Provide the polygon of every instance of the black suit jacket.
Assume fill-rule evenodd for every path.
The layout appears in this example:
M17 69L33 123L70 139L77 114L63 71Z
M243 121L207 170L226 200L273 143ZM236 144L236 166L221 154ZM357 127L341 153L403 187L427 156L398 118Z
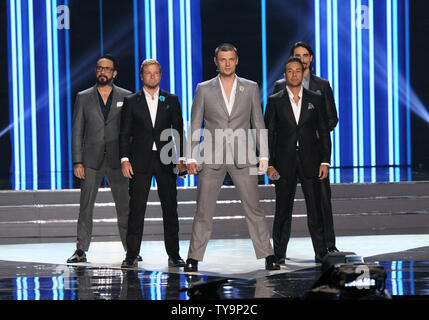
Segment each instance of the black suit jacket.
M304 171L304 175L308 178L317 176L319 172L319 167L322 162L330 163L331 147L330 135L324 110L324 100L321 94L316 93L309 90L303 89L303 93L300 117L297 125L286 88L275 94L269 97L264 119L268 132L268 140L270 156L269 165L274 167L282 177L287 178L291 176L296 170L296 146L298 140L300 149L300 157ZM320 134L318 139L316 130Z
M153 142L155 142L157 150L160 152L164 146L172 141L171 135L167 141L161 141L161 133L165 130L175 129L179 135L179 141L175 140L176 148L166 147L177 151L177 153L172 155L173 162L180 157L184 157L184 148L183 121L181 108L178 96L160 89L155 125L153 126L145 96L142 90L129 96L125 97L121 115L121 121L119 139L119 149L121 158L128 157L132 165L134 172L147 172L150 168L150 164ZM171 170L175 164L171 163L163 165L165 170Z
M327 118L329 129L332 131L336 126L338 122L338 118L337 113L335 102L332 90L328 80L324 79L313 74L310 75L309 89L312 91L318 92L322 94L324 98L325 110ZM286 85L286 79L282 79L275 82L273 93L274 94L284 89Z

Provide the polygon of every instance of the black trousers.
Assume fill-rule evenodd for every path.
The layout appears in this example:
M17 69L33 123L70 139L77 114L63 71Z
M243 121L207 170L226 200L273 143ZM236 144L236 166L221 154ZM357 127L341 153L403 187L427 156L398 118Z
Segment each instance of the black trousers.
M164 242L167 253L169 257L176 258L179 256L179 226L177 208L177 195L176 182L177 176L171 171L166 171L162 166L158 152L152 151L151 158L151 165L147 173L142 173L136 172L130 182L129 188L130 198L130 209L128 221L127 242L127 257L132 258L136 258L139 253L144 229L144 221L148 197L150 189L152 177L155 177L157 184L159 198L161 203L164 232Z
M321 196L321 202L322 216L324 232L325 240L325 244L327 248L335 246L335 237L333 217L331 201L331 193L330 182L329 177L320 182Z
M274 252L277 258L286 258L286 253L287 245L290 238L292 218L292 213L298 178L300 179L307 210L307 222L311 237L314 250L316 255L325 255L327 250L325 244L320 195L322 191L320 187L321 183L318 177L306 178L304 174L298 150L296 160L296 169L293 175L287 178L281 177L275 182L276 202L275 214L273 226L273 236Z

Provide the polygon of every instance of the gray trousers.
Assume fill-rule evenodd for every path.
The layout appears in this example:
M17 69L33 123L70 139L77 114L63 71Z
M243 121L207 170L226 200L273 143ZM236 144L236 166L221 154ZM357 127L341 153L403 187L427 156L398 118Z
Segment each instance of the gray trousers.
M92 236L93 222L93 214L94 206L99 187L104 176L106 177L110 186L116 209L118 222L119 233L123 246L126 252L126 237L128 221L129 207L128 179L123 176L120 168L112 169L108 167L106 160L104 160L101 168L97 170L89 168L85 168L85 179L81 182L80 205L79 215L77 227L77 249L88 251Z
M249 175L249 168L244 168L240 169L233 165L224 165L218 170L213 169L206 166L199 174L198 178L197 199L197 208L193 224L188 257L195 260L202 261L209 240L212 232L213 217L215 213L216 205L221 186L227 172L230 174L240 198L244 209L249 232L254 248L257 260L273 254L273 250L270 240L270 232L266 220L265 215L259 204L258 179L258 175Z

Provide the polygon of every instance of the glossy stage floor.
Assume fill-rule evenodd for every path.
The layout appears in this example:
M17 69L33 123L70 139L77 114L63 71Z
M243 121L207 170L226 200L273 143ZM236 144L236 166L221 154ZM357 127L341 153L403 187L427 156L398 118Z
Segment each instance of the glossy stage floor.
M224 186L220 194L212 238L197 273L184 273L182 268L168 268L162 237L162 224L156 190L151 191L141 252L143 260L136 269L121 270L120 265L124 257L124 251L118 239L114 208L109 189L100 189L94 219L94 238L87 256L89 262L80 264L66 264L66 259L74 252L79 190L37 191L0 191L0 300L152 300L182 302L199 298L221 301L263 301L304 300L326 272L314 260L314 254L306 225L305 206L299 188L293 214L292 235L288 247L286 264L278 271L264 271L264 260L256 260L239 201L232 186ZM335 227L337 235L337 246L341 251L353 252L362 257L367 264L375 263L384 268L387 276L383 284L384 298L392 300L429 298L429 182L406 180L400 181L333 183L332 188ZM181 255L186 259L195 204L195 188L179 188L180 243ZM271 227L275 202L273 186L260 186L261 202ZM334 299L342 299L339 294L328 296Z

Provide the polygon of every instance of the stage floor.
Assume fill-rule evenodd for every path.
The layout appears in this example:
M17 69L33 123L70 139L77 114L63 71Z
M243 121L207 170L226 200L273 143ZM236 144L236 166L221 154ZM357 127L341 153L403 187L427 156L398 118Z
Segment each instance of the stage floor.
M290 238L287 255L289 259L280 271L264 271L264 259L256 260L252 244L250 239L214 239L210 241L204 259L199 265L199 273L184 273L182 268L168 268L163 241L143 241L141 249L142 261L137 269L129 270L121 270L120 265L125 256L120 242L93 242L87 255L88 263L78 264L66 264L67 258L73 254L75 243L49 243L0 245L0 300L142 300L190 300L189 296L185 289L199 284L210 283L217 284L216 294L219 299L256 299L275 298L302 299L322 274L321 265L315 263L310 237ZM386 289L393 298L400 297L429 296L429 246L429 235L381 235L379 236L355 236L337 237L337 246L340 250L354 252L369 262L377 261L387 272ZM189 241L180 241L181 256L186 259Z

